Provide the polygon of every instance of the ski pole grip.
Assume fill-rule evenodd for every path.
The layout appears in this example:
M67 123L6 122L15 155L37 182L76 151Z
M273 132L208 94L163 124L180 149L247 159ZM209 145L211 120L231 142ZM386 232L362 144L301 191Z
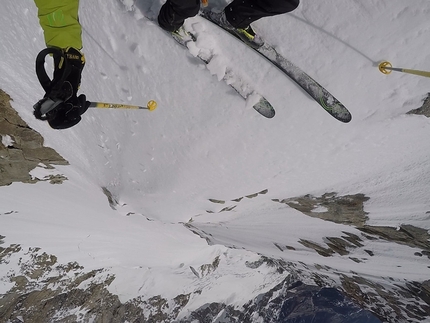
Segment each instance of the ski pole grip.
M47 94L50 92L55 84L63 82L65 79L65 74L63 73L60 79L55 81L50 79L46 72L44 64L45 64L45 60L46 56L51 55L53 56L54 60L58 60L63 59L64 61L64 56L61 50L53 47L49 47L44 49L40 51L36 58L36 62L35 66L36 74L41 85Z

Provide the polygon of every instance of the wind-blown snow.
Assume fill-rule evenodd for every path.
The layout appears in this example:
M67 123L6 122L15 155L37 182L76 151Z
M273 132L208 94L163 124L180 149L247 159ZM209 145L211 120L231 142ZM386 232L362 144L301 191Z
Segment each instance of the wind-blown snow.
M37 53L44 47L43 34L38 24L36 7L32 1L2 1L0 87L13 98L12 105L29 125L43 135L47 145L58 151L71 165L56 167L56 171L69 179L59 186L41 182L33 185L18 183L0 189L0 234L6 236L5 242L38 247L57 256L60 262L76 261L88 269L107 268L118 277L109 288L124 301L139 295L174 297L206 283L189 270L211 262L220 255L224 275L193 307L202 306L205 300L228 299L234 304L278 282L275 273L248 274L244 262L259 258L255 253L308 263L329 263L338 270L421 280L429 275L426 259L414 257L409 247L388 245L381 241L375 245L375 256L365 263L355 264L345 257L323 259L297 242L301 238L316 241L343 231L356 232L355 228L308 217L273 200L309 194L319 195L334 191L341 195L362 193L371 198L365 205L370 224L393 226L409 223L430 230L430 158L430 121L422 116L404 115L410 110L419 107L430 86L430 79L399 73L384 75L378 71L377 63L387 59L396 67L429 70L429 2L424 0L303 1L298 9L290 14L259 20L254 26L268 42L327 89L351 111L353 118L350 124L339 123L274 67L221 30L197 17L187 20L186 27L195 31L201 39L188 53L145 16L155 18L161 5L160 1L123 1L81 0L80 19L84 29L83 40L87 62L83 75L81 90L90 100L144 105L152 98L159 103L156 111L88 110L81 123L69 130L57 131L32 117L32 105L44 95L35 75L34 62ZM270 120L262 117L224 82L218 82L219 72L230 69L276 108L276 117ZM269 192L254 199L244 199L230 212L214 213L223 208L208 199L231 200L264 190ZM182 225L192 219L198 228L206 228L220 245L210 245ZM192 55L194 51L212 49L215 59L208 68ZM115 211L110 207L101 187L106 187L119 201ZM283 253L274 246L275 241L296 247L295 253ZM213 7L220 9L224 1L210 1ZM11 144L6 134L2 134L2 144ZM242 296L231 291L247 289ZM248 249L231 250L222 245ZM8 290L1 281L0 291ZM236 279L240 272L246 279Z

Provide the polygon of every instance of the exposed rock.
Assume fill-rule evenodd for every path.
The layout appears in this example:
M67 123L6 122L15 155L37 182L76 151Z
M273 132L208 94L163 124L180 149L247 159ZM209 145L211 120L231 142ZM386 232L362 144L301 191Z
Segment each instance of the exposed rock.
M420 108L414 109L406 113L408 114L425 115L423 116L430 117L430 93L428 93L426 98L423 100L423 104Z
M337 223L356 226L358 230L363 231L363 237L370 240L381 239L409 246L415 248L420 248L424 250L420 254L430 256L430 235L428 230L405 224L401 225L397 228L384 226L374 226L366 225L367 218L367 214L364 210L364 204L369 198L362 194L339 196L335 193L327 193L319 197L309 195L281 200L274 200L278 202L284 203L297 210L309 216ZM320 254L327 256L335 252L341 255L347 255L349 248L362 247L361 238L351 233L343 232L347 236L337 237L327 237L326 242L330 250L313 242L311 243L304 240L298 241L304 245L315 250Z
M306 247L309 248L314 249L317 253L321 255L321 256L328 257L332 256L334 253L334 251L330 248L325 248L318 244L314 242L308 240L302 239L300 239L299 242L300 243Z
M268 193L268 189L267 189L262 190L262 191L244 196L237 198L231 200L231 202L235 202L238 203L242 201L244 197L251 199L256 197L260 195L263 195ZM231 205L223 208L219 211L217 212L227 212L232 210L236 208L237 206L237 204L233 205ZM215 199L210 198L212 199L207 199L211 202L217 204L225 204L226 202L225 200ZM205 212L210 213L214 213L216 212L212 210L208 210Z
M337 196L337 193L331 192L333 193L326 193L320 197L316 197L311 195L307 195L300 197L291 198L280 200L273 200L285 204L309 216L318 218L338 223L358 226L362 226L368 219L367 214L364 210L363 203L370 198L362 194L341 196Z
M351 322L370 323L389 322L396 323L425 321L430 315L430 281L421 282L388 282L384 285L356 275L339 274L342 289L336 288L333 280L303 264L291 263L262 256L259 260L245 264L250 268L257 270L264 264L274 268L280 273L289 273L283 281L268 291L252 299L242 307L237 307L223 303L209 303L179 319L178 315L184 310L192 297L199 297L200 291L189 294L180 294L172 299L166 299L160 295L148 298L138 297L122 304L117 296L110 293L107 288L116 278L101 269L88 272L77 263L59 264L55 255L48 255L38 248L23 249L18 245L11 245L6 248L0 248L0 264L12 268L7 277L0 278L4 282L11 282L15 284L0 300L0 322L30 322L34 323L57 322L141 322L162 323L216 322L232 323L247 322L312 322ZM204 276L217 269L219 261L218 257L210 264L199 266L200 273ZM319 270L334 273L333 269L326 266L318 266Z
M209 199L210 202L215 203L221 204L225 204L225 201L221 200L213 199Z
M403 285L398 284L394 284L381 285L359 276L354 276L350 277L342 275L341 280L343 288L349 297L353 299L359 304L368 308L378 315L383 322L409 322L413 319L425 322L430 316L430 298L429 281L421 282L408 282Z
M285 245L282 245L278 243L273 243L280 251L289 250L297 250L293 247L288 245L283 244Z
M265 264L269 267L276 268L277 273L283 274L285 271L285 262L281 260L278 260L263 256L262 257L261 255L259 260L254 262L247 262L245 263L248 268L256 269Z
M224 323L255 322L275 323L282 322L307 322L336 323L347 322L378 323L381 321L369 312L359 308L340 291L334 288L320 287L312 285L308 285L298 280L291 274L281 283L276 286L266 293L261 295L250 301L241 308L236 308L232 306L218 303L211 303L204 306L191 313L190 317L179 321L182 323L195 321L200 322L226 322Z
M388 241L392 241L401 244L407 245L411 247L420 248L424 249L423 255L427 253L425 251L430 252L430 235L427 230L410 225L400 225L398 228L381 226L370 226L366 225L358 229L366 233L376 235L380 238Z
M211 264L206 264L202 265L199 267L201 275L199 276L203 277L213 272L218 268L220 262L220 258L218 255L213 261Z
M163 315L163 308L168 302L160 297L155 297L146 301L135 299L124 304L120 302L118 296L112 294L106 289L116 277L106 274L102 269L85 272L84 268L75 263L64 264L58 264L55 256L44 253L38 248L31 248L27 251L22 250L19 245L12 245L6 248L0 248L0 264L7 265L17 259L14 255L19 254L19 262L11 267L16 269L10 269L8 277L1 278L2 281L15 284L10 290L0 298L0 322L28 322L35 323L58 322L139 322L167 322L179 312L174 307L168 315ZM188 301L186 295L179 295L172 301L181 309ZM145 317L143 308L150 307L152 315Z
M118 204L118 200L117 199L106 187L102 187L102 190L103 192L106 196L108 200L108 202L110 206L113 210L116 210Z
M236 206L235 204L234 206L226 207L220 210L219 212L224 212L228 211L227 212L232 210L237 207Z
M398 227L376 226L366 225L367 216L364 210L364 204L369 198L362 194L339 196L335 193L327 193L320 197L308 195L300 197L274 201L284 203L297 210L307 215L338 223L356 226L358 230L362 231L362 237L344 231L344 235L340 237L328 237L324 239L326 246L310 241L302 239L298 242L314 250L325 258L337 253L341 255L348 255L354 248L362 248L365 244L363 239L374 240L382 239L387 241L422 249L422 252L414 252L415 256L430 256L430 235L428 230L405 224ZM397 322L425 321L430 318L430 281L398 282L387 281L384 286L362 277L354 275L350 276L339 274L343 291L361 307L369 309L374 313L384 322ZM313 272L311 276L314 282L318 285L328 284L333 285L328 278L320 273L325 270L333 273L334 270L317 265L318 272ZM353 261L358 263L367 260L364 258L348 257ZM363 249L369 256L374 257L374 251ZM301 276L308 275L306 268L300 272ZM275 243L279 250L284 251L279 243Z
M11 98L4 92L0 89L0 135L2 138L2 143L0 143L0 186L9 185L13 182L17 182L34 183L40 180L47 180L54 184L62 182L66 177L53 177L49 176L43 179L35 179L28 173L41 163L52 168L50 165L68 165L68 162L61 157L56 151L51 148L43 146L44 140L42 136L27 125L19 116L15 110L11 107L10 102Z

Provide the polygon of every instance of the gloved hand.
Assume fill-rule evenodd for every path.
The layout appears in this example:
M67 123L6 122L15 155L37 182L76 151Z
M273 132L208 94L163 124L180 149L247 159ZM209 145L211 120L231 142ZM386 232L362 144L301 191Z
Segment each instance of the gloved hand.
M37 57L36 62L36 72L39 80L45 91L45 97L34 105L34 114L37 119L49 121L48 122L53 129L65 129L76 125L81 119L81 115L88 109L90 102L86 101L85 95L77 96L81 80L82 71L85 65L84 55L77 49L70 47L65 49L51 48L47 48L41 51ZM48 76L44 67L45 58L50 53L54 59L54 71L52 81Z

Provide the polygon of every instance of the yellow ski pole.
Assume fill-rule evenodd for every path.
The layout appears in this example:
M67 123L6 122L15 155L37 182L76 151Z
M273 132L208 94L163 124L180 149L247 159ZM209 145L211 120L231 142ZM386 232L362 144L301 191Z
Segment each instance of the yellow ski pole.
M100 102L90 102L90 106L89 107L97 108L118 109L145 109L151 111L155 110L157 107L157 102L153 100L151 100L147 103L146 107L133 105L121 104L110 103Z
M430 72L426 71L415 70L411 69L399 68L392 67L391 63L387 61L384 61L380 63L378 67L380 71L384 74L388 75L389 74L393 71L401 72L411 74L417 75L425 77L430 77Z

